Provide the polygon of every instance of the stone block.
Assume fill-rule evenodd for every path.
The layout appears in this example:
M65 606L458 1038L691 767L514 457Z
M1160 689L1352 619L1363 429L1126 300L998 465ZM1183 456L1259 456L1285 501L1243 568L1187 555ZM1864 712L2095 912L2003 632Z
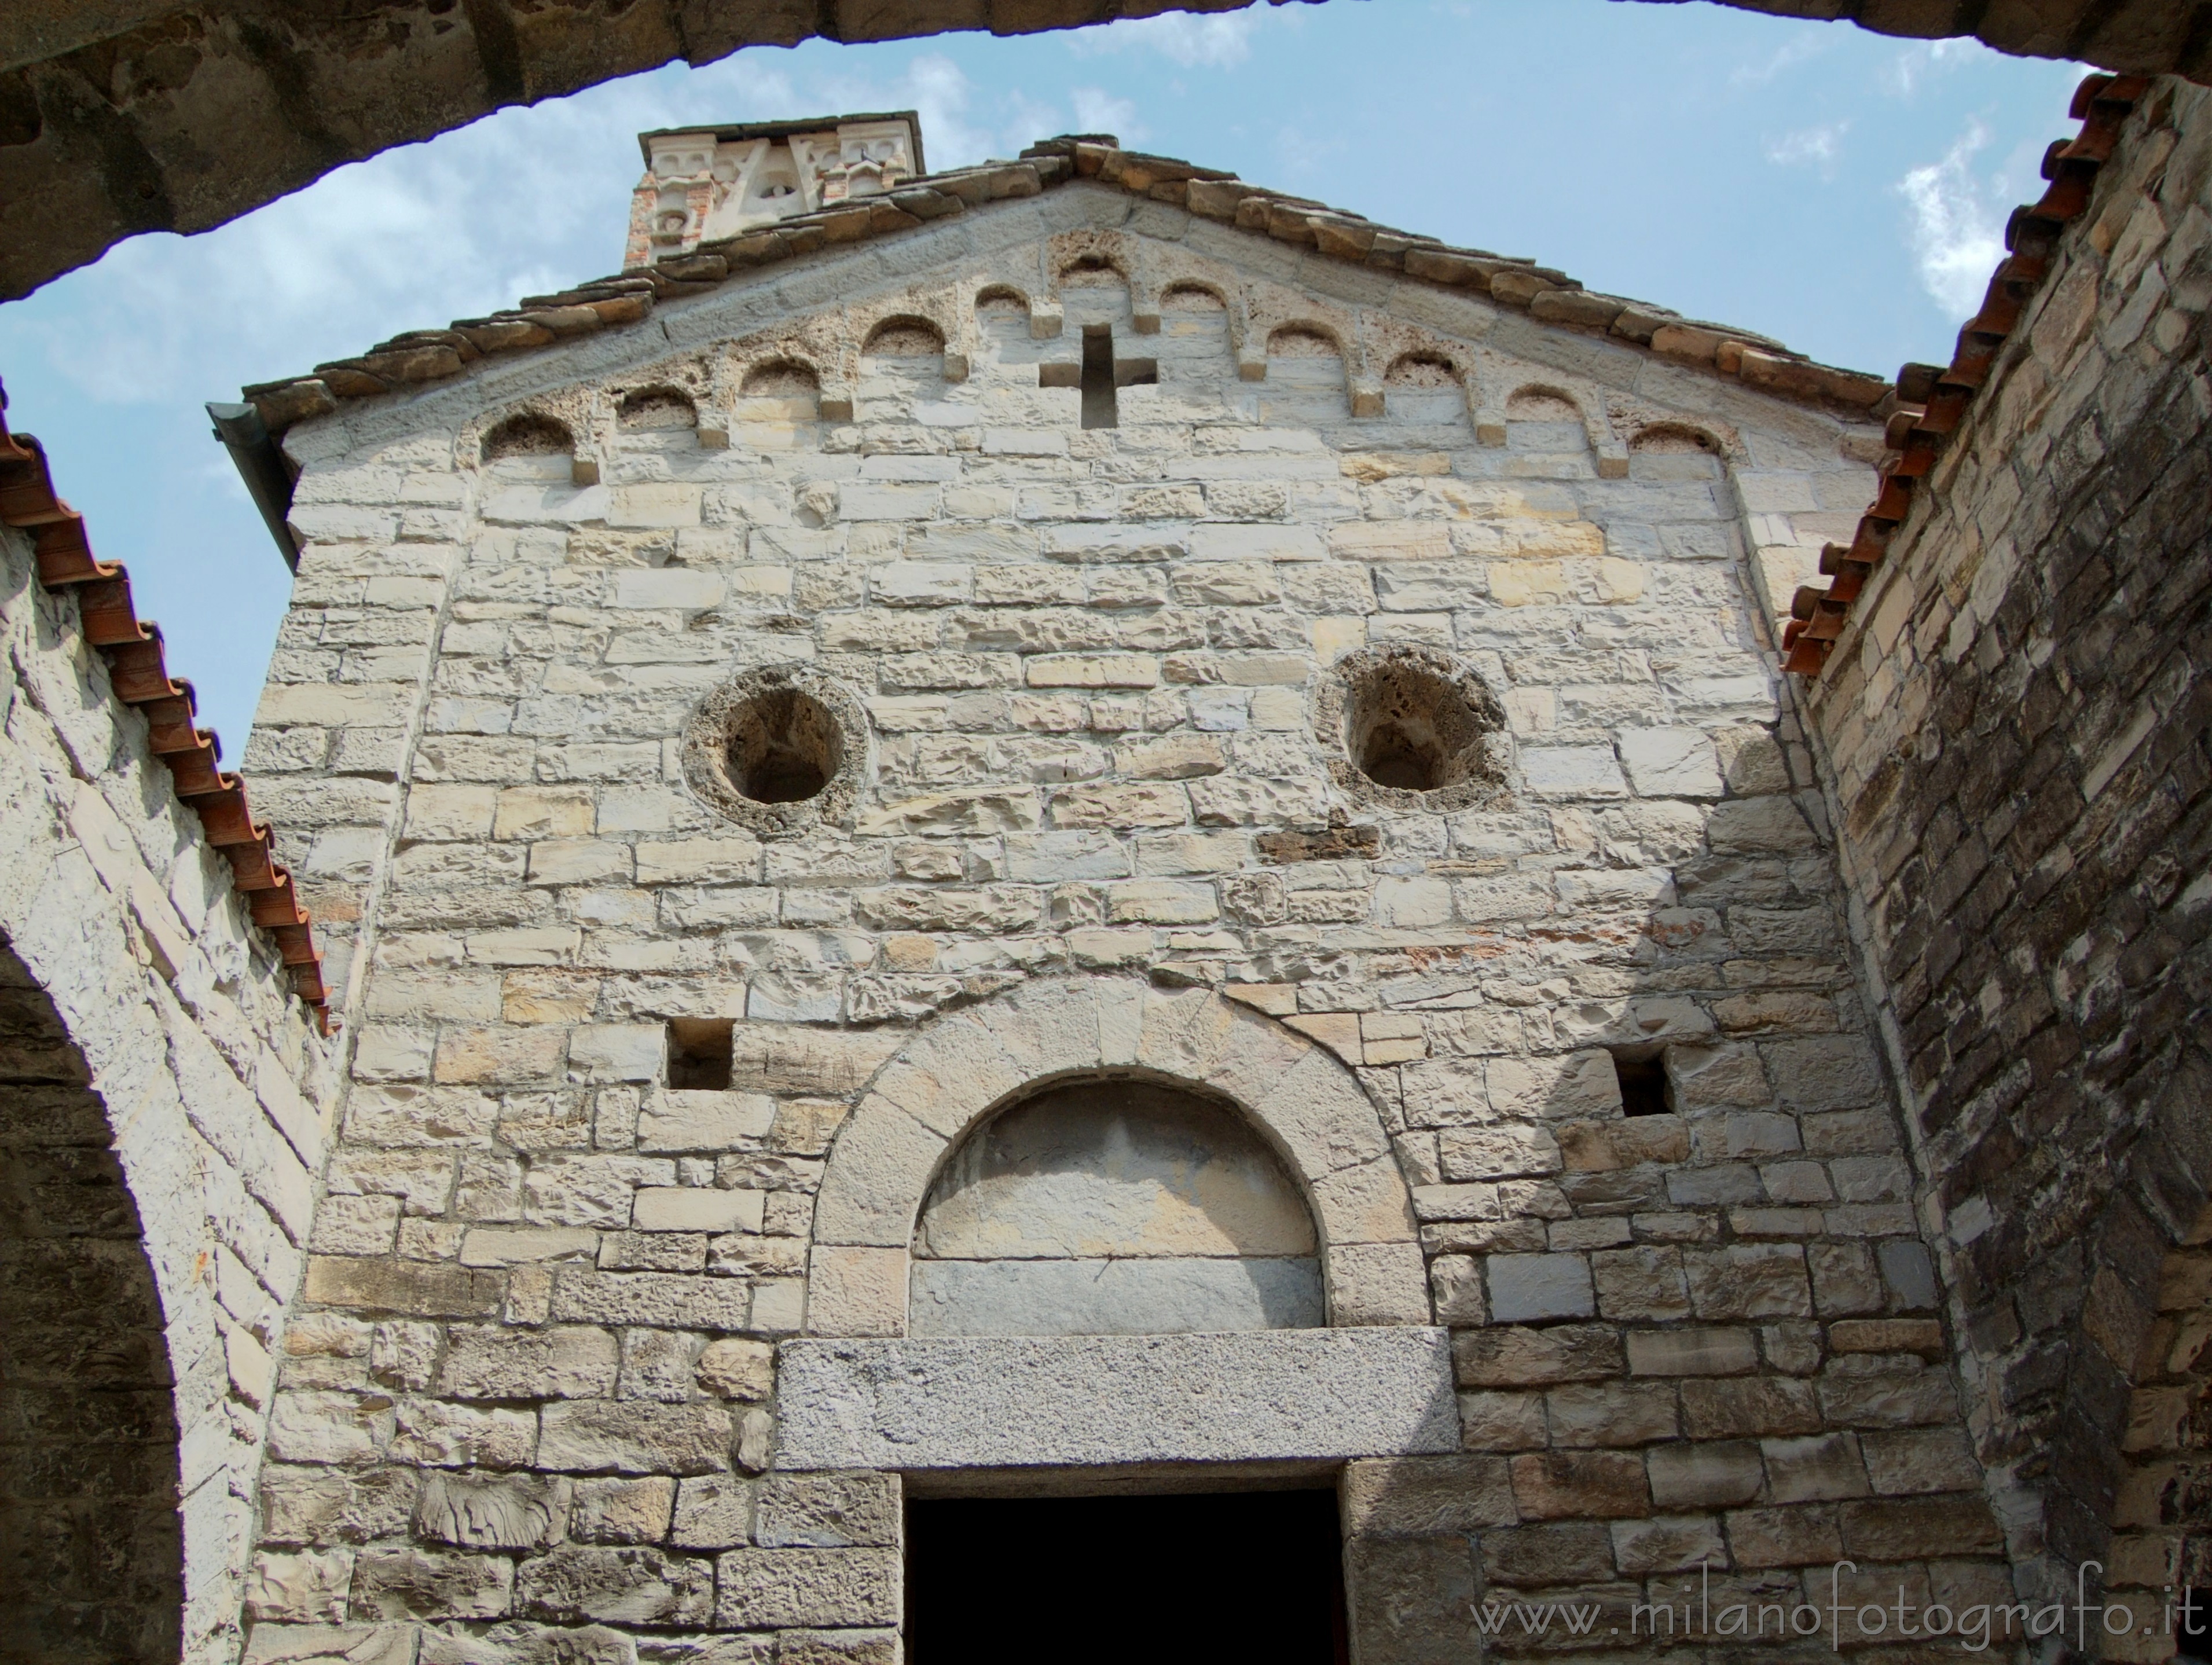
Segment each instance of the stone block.
M1289 1461L1457 1450L1461 1432L1449 1385L1445 1332L1406 1326L1194 1335L1030 1337L785 1342L780 1362L777 1411L780 1469L925 1468L1215 1461ZM1114 1381L1116 1392L1102 1401L1095 1385Z
M1481 1277L1481 1261L1466 1255L1443 1255L1431 1261L1428 1267L1432 1305L1436 1322L1449 1326L1480 1326L1490 1322Z
M652 1547L569 1545L521 1564L515 1583L515 1606L523 1615L566 1625L597 1620L628 1625L704 1626L712 1618L714 1581L714 1564L707 1559L677 1556Z
M422 1474L410 1468L342 1468L289 1467L272 1462L263 1469L259 1490L262 1540L277 1545L361 1543L403 1533L413 1510Z
M302 1298L318 1304L419 1317L469 1317L493 1316L497 1312L507 1286L504 1273L431 1263L319 1255L309 1259Z
M1517 1451L1542 1448L1550 1442L1543 1395L1536 1393L1470 1392L1459 1395L1463 1448L1471 1451Z
M1545 1396L1553 1443L1562 1447L1628 1446L1676 1437L1679 1431L1674 1389L1667 1384L1606 1382L1553 1388Z
M1813 1305L1802 1248L1794 1244L1735 1244L1720 1249L1685 1251L1684 1261L1692 1303L1699 1318L1721 1320L1812 1316Z
M750 1541L755 1484L726 1475L708 1474L681 1480L668 1539L674 1547L697 1550L723 1550L741 1547Z
M1979 1489L1983 1478L1962 1431L1955 1428L1932 1428L1868 1433L1857 1437L1872 1492L1884 1497L1949 1492L1971 1492Z
M1769 1478L1769 1501L1784 1504L1869 1496L1869 1484L1856 1436L1847 1431L1794 1438L1769 1438L1760 1442Z
M908 1257L905 1248L817 1246L810 1255L806 1327L811 1334L834 1336L890 1336L904 1334L908 1297Z
M896 1665L901 1656L901 1637L896 1630L854 1629L828 1631L787 1630L775 1634L777 1665ZM722 1665L719 1658L709 1665ZM764 1653L759 1665L765 1665Z
M514 1564L504 1556L435 1551L407 1547L374 1547L358 1552L351 1594L352 1617L394 1619L477 1619L499 1617L508 1610L514 1579Z
M530 1465L538 1434L534 1418L526 1411L455 1405L443 1401L416 1398L401 1401L395 1409L391 1454L394 1459L428 1467L484 1467L507 1469Z
M663 1090L648 1096L636 1119L638 1150L695 1150L698 1152L718 1152L767 1136L776 1118L776 1101L761 1092L696 1092L693 1090Z
M1634 1454L1602 1451L1553 1451L1521 1455L1511 1459L1513 1492L1523 1520L1591 1520L1645 1516L1650 1512L1653 1494L1646 1481L1644 1459Z
M701 1474L721 1470L727 1463L732 1445L730 1413L718 1404L695 1403L671 1405L637 1401L574 1401L549 1406L543 1411L538 1461L542 1468L574 1472Z
M571 1483L562 1479L536 1475L443 1472L427 1474L413 1518L416 1533L432 1541L476 1549L544 1549L559 1540L566 1532L572 1495Z
M1339 1489L1345 1532L1354 1537L1426 1537L1476 1534L1516 1521L1509 1465L1502 1457L1438 1456L1364 1460L1346 1465Z
M653 1476L639 1479L586 1479L574 1481L569 1535L574 1541L592 1543L629 1543L656 1542L665 1537L671 1522L678 1482L668 1476Z
M1933 1362L1945 1358L1948 1349L1941 1322L1934 1319L1844 1319L1829 1325L1829 1344L1837 1352L1879 1354L1916 1353Z
M1894 1306L1905 1311L1918 1311L1934 1309L1938 1303L1937 1283L1932 1261L1924 1244L1916 1240L1892 1239L1878 1243L1876 1252L1881 1273Z
M773 1474L762 1486L755 1540L763 1547L829 1548L895 1547L902 1541L902 1504L897 1478L883 1473L828 1473Z
M878 1549L752 1548L726 1553L718 1561L714 1624L727 1628L838 1627L896 1625L900 1618L899 1565L896 1553Z
M1767 1041L1759 1048L1776 1094L1782 1104L1802 1113L1836 1111L1877 1103L1881 1095L1881 1080L1869 1042L1863 1036L1838 1035Z
M596 1397L612 1393L618 1365L617 1339L604 1328L562 1325L547 1328L521 1328L502 1326L453 1326L438 1380L440 1392L463 1400L507 1400Z
M1417 1243L1339 1243L1329 1249L1327 1268L1331 1322L1340 1327L1411 1324L1424 1325L1434 1322L1423 1291L1421 1251Z
M1553 1174L1562 1170L1561 1145L1552 1131L1540 1125L1503 1123L1486 1126L1446 1127L1439 1133L1437 1142L1444 1176L1453 1181L1486 1181Z
M2004 1542L1985 1498L1977 1496L1848 1502L1838 1506L1846 1553L1878 1561L1900 1561L2002 1554Z
M1746 1441L1676 1444L1656 1448L1648 1454L1652 1499L1662 1509L1705 1509L1748 1503L1759 1498L1764 1479L1759 1446Z
M1612 749L1604 747L1551 747L1530 746L1522 748L1519 758L1527 791L1534 797L1557 800L1619 799L1631 794Z
M1473 1555L1465 1535L1426 1538L1354 1540L1346 1550L1347 1601L1352 1633L1360 1638L1362 1665L1434 1665L1481 1657L1474 1621L1477 1589Z
M734 1279L651 1273L623 1273L563 1268L557 1273L550 1301L550 1316L556 1320L604 1324L645 1324L670 1328L736 1332L748 1328L751 1289Z
M1480 1539L1480 1552L1486 1580L1521 1587L1583 1583L1611 1578L1615 1571L1612 1536L1606 1526L1595 1521L1525 1526L1484 1534Z
M1808 1266L1812 1281L1816 1309L1821 1316L1831 1319L1880 1311L1885 1303L1886 1292L1868 1245L1856 1243L1819 1243L1808 1248Z
M1843 1540L1832 1505L1801 1508L1756 1508L1731 1511L1726 1517L1729 1542L1735 1565L1741 1568L1832 1565L1843 1558Z
M1600 1312L1611 1320L1674 1321L1689 1316L1691 1306L1679 1249L1657 1246L1640 1246L1598 1252L1589 1257Z
M1820 1429L1821 1417L1814 1389L1808 1382L1762 1376L1685 1379L1679 1386L1684 1431L1690 1437L1705 1439L1816 1433Z
M702 1351L695 1369L697 1385L703 1390L720 1398L756 1401L766 1398L774 1387L775 1348L769 1343L738 1338L727 1338L710 1342Z
M1711 1517L1689 1516L1614 1522L1611 1527L1613 1559L1622 1575L1644 1576L1729 1565L1730 1555L1718 1521Z
M1831 1369L1815 1383L1824 1418L1831 1425L1863 1429L1899 1428L1948 1422L1959 1416L1958 1395L1948 1372L1932 1369L1907 1371L1843 1372Z
M757 1190L686 1186L641 1188L635 1194L632 1226L635 1231L650 1232L758 1232L763 1224L765 1193Z
M1759 1367L1759 1354L1752 1332L1743 1329L1693 1328L1688 1329L1629 1331L1626 1339L1628 1369L1635 1376L1727 1376L1747 1374Z
M1492 1322L1504 1324L1566 1318L1586 1318L1594 1316L1595 1309L1589 1263L1582 1255L1492 1255L1485 1262Z
M570 1032L568 1054L571 1079L591 1084L657 1081L665 1066L667 1042L665 1030L658 1024L581 1024Z
M1458 1381L1465 1387L1510 1389L1548 1386L1555 1383L1601 1379L1620 1375L1623 1366L1622 1336L1611 1328L1591 1325L1565 1325L1547 1328L1504 1327L1458 1333L1452 1339L1453 1358Z
M1704 730L1684 728L1624 728L1616 734L1616 750L1636 793L1640 796L1717 799L1724 790L1713 745Z
M244 1583L244 1601L246 1614L253 1619L280 1624L316 1624L343 1621L347 1616L347 1601L353 1575L356 1552L345 1547L291 1552L258 1552Z

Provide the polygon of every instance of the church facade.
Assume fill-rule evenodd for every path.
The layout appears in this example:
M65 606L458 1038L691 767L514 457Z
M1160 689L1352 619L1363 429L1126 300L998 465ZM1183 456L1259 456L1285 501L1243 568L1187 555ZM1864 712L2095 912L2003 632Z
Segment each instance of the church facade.
M2002 1598L2002 1545L1967 1444L1898 1115L1855 983L1825 806L1778 692L1756 562L1848 534L1882 444L1861 387L1790 393L1267 237L1094 176L1121 153L1071 142L1042 156L1066 182L733 286L436 388L293 427L302 578L248 766L316 878L357 897L349 953L353 1075L275 1408L252 1612L262 1627L420 1622L423 1659L465 1659L545 1627L610 1628L651 1657L894 1657L906 1498L1337 1486L1352 1650L1362 1661L1466 1658L1481 1600L1589 1601L1625 1638L1635 1607L1712 1597L1801 1608L1837 1560L1956 1608ZM389 740L375 772L331 769L327 708Z
M1883 383L1487 252L1453 248L1092 136L1045 142L1016 162L929 174L910 115L648 134L624 274L247 391L287 460L299 577L246 760L287 921L283 957L330 1023L269 1041L307 1095L262 1094L295 1150L276 1218L250 1261L255 1349L229 1339L228 1510L185 1515L186 1655L270 1665L889 1665L1062 1647L1066 1591L1121 1578L1133 1652L1265 1607L1268 1656L1413 1665L1552 1654L2020 1657L2091 1550L2106 1657L2170 1658L2175 1592L2212 1581L2200 1531L2203 1191L2187 1108L2141 1111L2116 1066L2075 1123L1990 1085L2051 1015L2014 988L2039 941L1982 875L2027 817L1972 797L1984 773L2029 768L2001 732L1939 766L1958 678L2087 663L2021 623L2030 544L2011 459L2035 449L2052 491L2106 476L2049 438L2124 386L2147 431L2185 432L2211 137L2191 89L2094 81L2079 102L2086 164L2053 155L2051 234L2016 217L2014 258L1953 362ZM2178 810L2045 839L2041 916L2094 917L2037 985L2080 991L2085 1030L2130 963L2063 879L2202 820ZM2106 802L2160 802L2136 708L2050 694ZM2187 857L2140 854L2139 892L2186 966ZM2120 562L2081 617L2181 617ZM2154 1055L2167 1030L2106 1028L2106 1054ZM180 1249L131 1298L175 1305ZM54 982L12 913L27 987Z

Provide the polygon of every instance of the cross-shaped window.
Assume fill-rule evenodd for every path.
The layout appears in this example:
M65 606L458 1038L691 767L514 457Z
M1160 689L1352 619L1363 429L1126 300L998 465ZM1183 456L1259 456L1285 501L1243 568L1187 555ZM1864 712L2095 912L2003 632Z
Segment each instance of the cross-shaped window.
M1110 325L1084 325L1080 364L1049 363L1039 366L1040 386L1079 387L1081 392L1081 427L1088 428L1118 426L1117 390L1123 386L1158 384L1157 362L1153 359L1123 359L1115 357Z

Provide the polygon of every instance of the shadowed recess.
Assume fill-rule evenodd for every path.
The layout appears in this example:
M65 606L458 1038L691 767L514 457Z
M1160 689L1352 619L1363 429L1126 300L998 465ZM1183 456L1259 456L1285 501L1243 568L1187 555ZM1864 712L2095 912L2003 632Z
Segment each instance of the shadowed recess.
M1273 1154L1231 1106L1183 1088L1146 1081L1104 1079L1052 1087L1000 1114L969 1137L938 1178L921 1213L912 1283L915 1334L1149 1334L1317 1327L1324 1322L1315 1225L1302 1196Z

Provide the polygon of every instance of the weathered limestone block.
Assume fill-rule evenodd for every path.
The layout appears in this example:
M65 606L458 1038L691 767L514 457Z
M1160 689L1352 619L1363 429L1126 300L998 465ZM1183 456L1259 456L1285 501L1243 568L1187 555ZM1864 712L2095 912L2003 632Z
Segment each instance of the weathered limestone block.
M568 1546L522 1563L514 1580L517 1607L529 1617L566 1623L594 1620L649 1626L698 1626L707 1623L713 1606L714 1573L709 1560L670 1555L652 1548Z
M894 1623L899 1608L896 1558L886 1551L872 1549L765 1548L735 1551L717 1562L716 1624L730 1628L863 1626Z
M441 1543L475 1548L528 1549L546 1547L564 1534L572 1490L568 1481L532 1475L499 1475L439 1473L427 1476L415 1514L415 1528L425 1537Z
M732 1435L728 1413L716 1404L665 1405L649 1402L576 1400L547 1407L542 1416L538 1461L545 1468L578 1472L704 1474L717 1471L727 1462Z

